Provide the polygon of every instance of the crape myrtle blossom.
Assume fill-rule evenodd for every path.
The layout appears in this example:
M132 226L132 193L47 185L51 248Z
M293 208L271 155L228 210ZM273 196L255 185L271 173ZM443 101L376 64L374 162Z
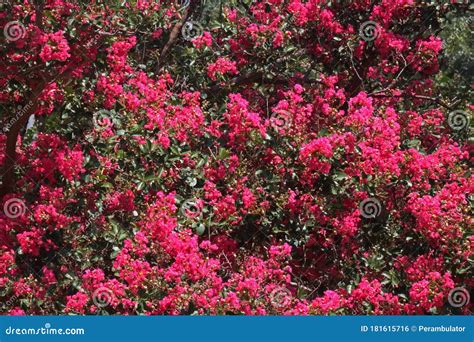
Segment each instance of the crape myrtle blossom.
M447 120L454 108L467 115L457 119L460 125L472 115L473 105L463 98L453 102L439 90L444 44L437 27L451 11L463 10L452 4L433 6L409 0L353 1L277 0L254 2L244 9L225 2L213 11L195 5L183 12L174 2L154 1L129 2L117 7L88 4L83 7L60 0L45 0L41 10L26 0L0 16L1 25L20 20L25 30L18 40L2 40L0 105L8 110L0 123L9 127L0 133L1 198L0 205L0 312L10 315L95 314L156 315L199 315L470 314L470 302L457 309L449 304L449 293L456 287L472 289L472 208L474 177L469 170L474 150L468 145L468 127L454 131ZM190 41L181 36L182 23L201 17L202 32ZM377 22L375 39L365 41L358 30L365 20ZM23 128L31 114L38 120L26 133ZM374 213L364 213L368 201Z

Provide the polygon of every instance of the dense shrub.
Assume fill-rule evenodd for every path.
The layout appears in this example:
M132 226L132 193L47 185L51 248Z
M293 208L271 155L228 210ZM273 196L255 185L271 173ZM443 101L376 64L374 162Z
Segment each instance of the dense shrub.
M0 309L3 314L466 314L470 313L469 292L472 285L472 195L474 180L471 172L472 152L469 142L472 82L461 95L448 92L454 86L439 76L454 77L445 57L441 35L449 18L466 14L468 5L414 0L350 1L304 0L233 1L77 1L48 0L4 3L0 19L4 32L1 43L1 107L0 161L2 180L0 223Z

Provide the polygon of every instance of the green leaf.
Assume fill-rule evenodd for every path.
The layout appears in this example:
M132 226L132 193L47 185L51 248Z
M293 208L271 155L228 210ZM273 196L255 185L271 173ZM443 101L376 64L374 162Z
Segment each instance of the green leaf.
M338 181L345 179L347 179L349 176L345 173L341 171L336 171L334 174L334 179Z

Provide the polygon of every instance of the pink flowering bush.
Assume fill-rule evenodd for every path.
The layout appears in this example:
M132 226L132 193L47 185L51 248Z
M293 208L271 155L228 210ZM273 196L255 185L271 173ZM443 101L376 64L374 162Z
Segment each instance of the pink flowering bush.
M467 6L450 3L436 5L408 0L352 1L299 0L243 1L186 2L161 0L100 4L45 0L1 5L2 40L0 105L2 109L0 143L0 313L10 315L90 314L155 315L322 315L471 314L470 291L473 285L472 261L473 149L469 141L472 89L454 97L440 91L446 60L441 29L451 15L462 15ZM459 306L455 291L463 295Z

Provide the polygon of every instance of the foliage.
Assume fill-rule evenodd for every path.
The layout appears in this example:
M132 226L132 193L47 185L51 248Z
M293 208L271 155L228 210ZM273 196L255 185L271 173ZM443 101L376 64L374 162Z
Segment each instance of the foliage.
M472 191L474 187L469 119L472 112L472 60L469 5L410 0L354 1L301 0L235 1L76 1L46 0L4 4L0 22L4 30L0 103L3 108L0 162L2 169L2 209L0 216L0 311L10 314L470 314L469 290L472 286ZM457 305L453 292L461 290L463 305Z

